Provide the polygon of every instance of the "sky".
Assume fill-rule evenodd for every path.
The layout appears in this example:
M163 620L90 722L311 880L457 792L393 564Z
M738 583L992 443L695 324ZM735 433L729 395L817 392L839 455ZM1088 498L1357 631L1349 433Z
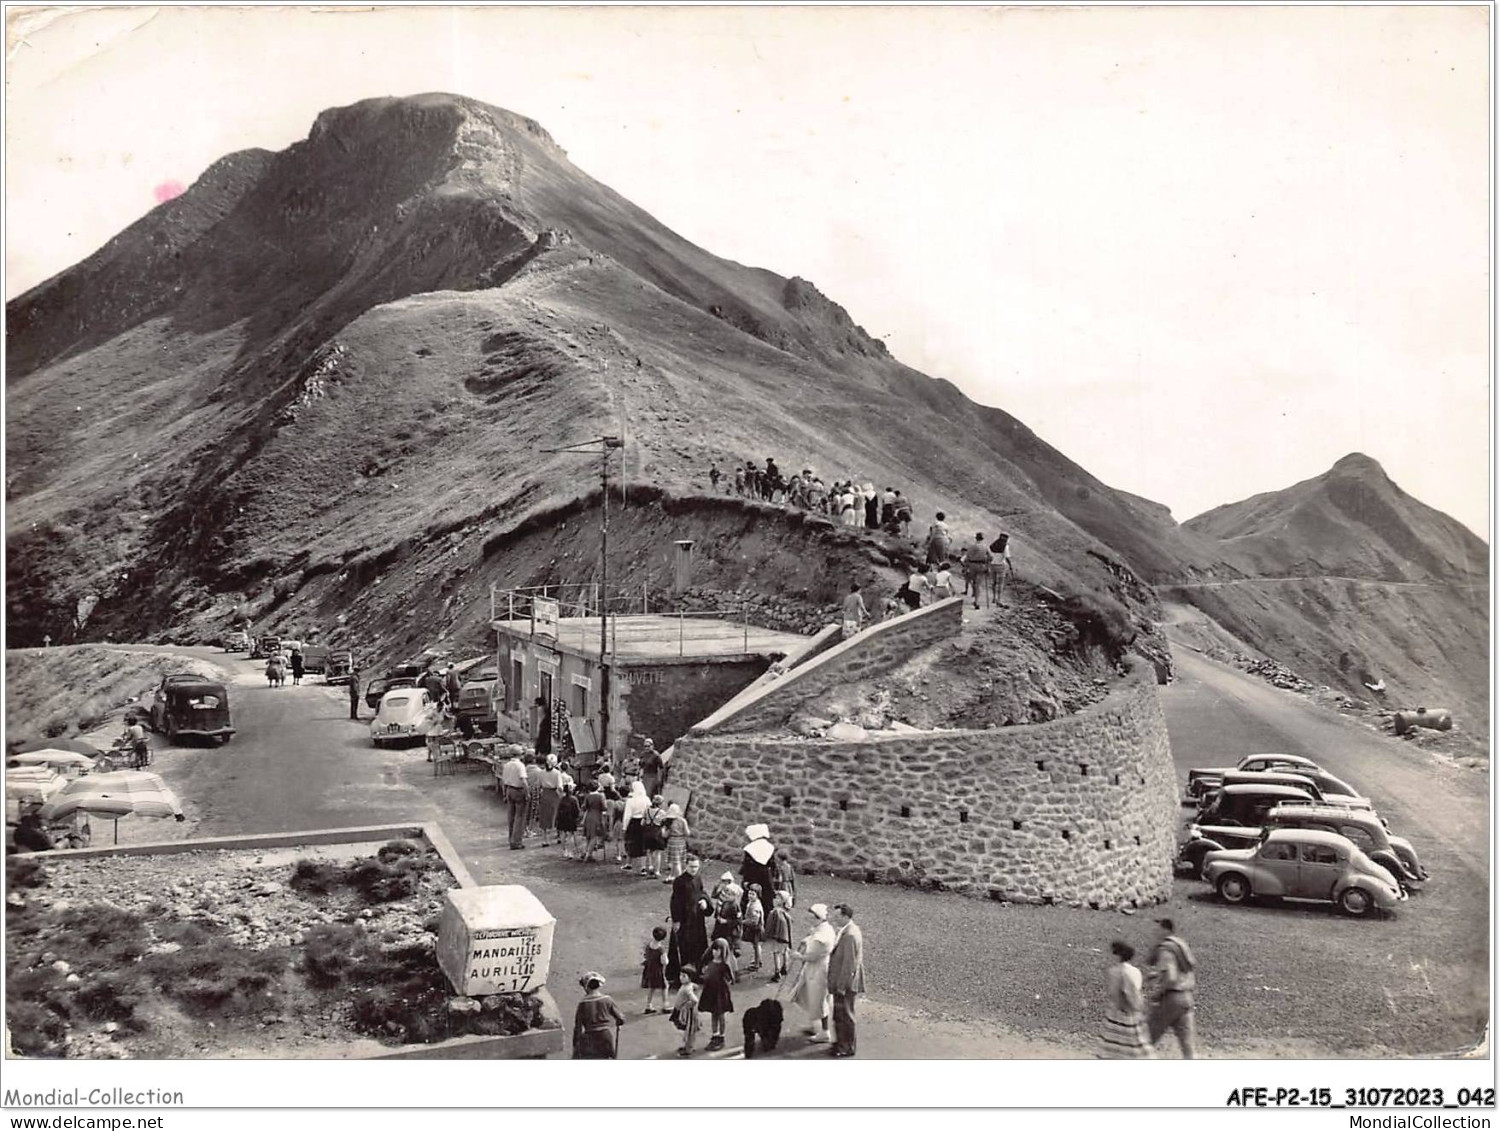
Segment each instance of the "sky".
M1353 450L1375 457L1402 489L1489 537L1489 382L1488 10L1475 8L542 8L428 9L127 8L13 13L6 33L6 299L79 261L231 150L285 147L305 136L319 110L369 97L449 90L537 118L581 168L719 256L812 280L903 361L1013 415L1109 485L1167 504L1178 519L1319 474Z

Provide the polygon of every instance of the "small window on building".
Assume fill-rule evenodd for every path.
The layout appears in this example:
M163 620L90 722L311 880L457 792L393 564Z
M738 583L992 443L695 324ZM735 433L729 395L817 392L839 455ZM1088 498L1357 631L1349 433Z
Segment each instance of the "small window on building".
M967 809L959 809L959 819L960 823L968 823L969 819L969 813Z
M511 662L511 677L506 686L506 698L505 709L507 713L514 713L519 710L521 703L522 690L524 686L524 665L521 658L513 658Z
M911 810L910 806L904 805L900 807L900 816L903 818L910 818L911 814Z

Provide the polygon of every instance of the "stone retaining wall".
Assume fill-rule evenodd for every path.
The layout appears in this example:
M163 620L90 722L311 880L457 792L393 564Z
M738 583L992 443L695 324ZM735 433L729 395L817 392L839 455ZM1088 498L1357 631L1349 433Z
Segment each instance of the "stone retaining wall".
M691 729L692 735L738 733L780 730L799 707L836 688L892 670L928 646L958 634L962 627L963 598L955 597L880 622L827 650L759 691L741 696L732 710L721 710Z
M938 731L845 743L740 733L692 733L678 741L672 782L693 792L689 815L694 849L738 861L746 823L765 821L798 870L936 887L1018 902L1122 907L1155 903L1170 896L1178 805L1174 767L1151 668L1133 660L1128 676L1101 702L1073 716L1043 724L978 731Z

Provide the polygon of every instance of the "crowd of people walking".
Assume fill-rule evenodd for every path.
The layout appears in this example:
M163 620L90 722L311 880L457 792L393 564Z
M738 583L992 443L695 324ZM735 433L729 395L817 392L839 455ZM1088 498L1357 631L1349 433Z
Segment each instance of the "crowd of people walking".
M713 491L792 507L826 516L839 525L884 530L891 534L907 538L914 515L911 503L899 489L887 486L881 491L871 482L860 482L852 477L827 483L809 467L786 477L772 458L767 457L763 468L750 459L725 474L716 463L709 468L709 480Z
M795 868L773 842L767 825L748 825L739 873L725 871L709 889L701 873L702 859L696 853L684 852L680 871L671 877L666 919L652 929L642 949L640 984L646 994L643 1014L667 1016L682 1036L676 1054L684 1059L695 1055L700 1029L707 1028L706 1053L726 1048L728 1017L736 1012L738 994L746 1057L778 1047L785 1018L785 1002L796 1008L809 1042L830 1044L829 1056L844 1058L856 1055L856 1000L865 989L862 934L850 905L814 903L806 908L805 935L793 946L797 883ZM586 995L575 1014L574 1058L617 1057L619 1024L625 1023L614 1001L599 992L604 978L591 971L583 980ZM757 974L764 978L761 1000L745 1009L743 1001ZM613 1040L603 1038L612 1023L617 1028Z
M874 484L850 478L827 484L809 468L786 478L771 457L766 458L764 468L749 459L726 475L715 463L708 470L712 491L794 507L827 517L838 525L883 531L896 537L909 538L914 517L911 501L893 486L878 490ZM978 609L983 603L1002 604L1007 585L1013 576L1010 535L1002 531L992 540L980 531L969 541L958 547L943 511L938 511L922 543L926 569L913 572L906 583L877 614L904 611L958 594L952 572L957 565L963 593ZM846 628L853 612L851 599L845 606Z

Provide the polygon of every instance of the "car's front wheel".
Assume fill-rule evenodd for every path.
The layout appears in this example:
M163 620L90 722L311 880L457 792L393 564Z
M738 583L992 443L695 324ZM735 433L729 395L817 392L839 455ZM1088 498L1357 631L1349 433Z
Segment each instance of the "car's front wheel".
M1369 913L1375 904L1372 897L1362 889L1355 887L1349 887L1339 896L1339 905L1345 913L1355 917L1363 916Z
M1225 902L1233 904L1241 904L1248 901L1252 893L1248 880L1242 875L1235 873L1229 873L1219 878L1216 888L1219 895Z

